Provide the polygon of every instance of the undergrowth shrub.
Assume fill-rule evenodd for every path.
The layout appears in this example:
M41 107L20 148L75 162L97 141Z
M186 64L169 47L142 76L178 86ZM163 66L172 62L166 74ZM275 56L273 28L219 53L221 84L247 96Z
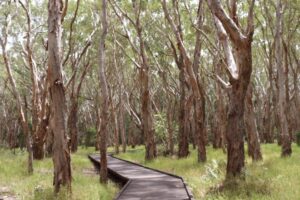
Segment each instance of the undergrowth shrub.
M162 144L159 146L159 153L162 153L163 155L167 155L171 152L169 152L168 144L169 140L168 129L168 123L166 113L162 112L160 112L154 115L155 122L154 124L155 128L155 132L156 140L157 144ZM171 126L173 134L173 140L174 144L176 143L175 139L177 138L178 131L178 127L174 121L170 122L172 123Z
M167 123L166 114L161 112L154 115L155 123L155 129L156 139L159 144L162 144L162 151L164 152L168 150L168 140L167 136L168 132L167 127Z
M96 128L92 127L90 128L88 128L85 134L84 141L85 148L86 147L90 147L95 146L97 136L97 132Z
M206 164L205 167L205 172L202 176L201 179L207 182L214 182L212 181L217 180L224 176L223 169L222 170L224 163L222 161L218 161L214 159L211 162Z

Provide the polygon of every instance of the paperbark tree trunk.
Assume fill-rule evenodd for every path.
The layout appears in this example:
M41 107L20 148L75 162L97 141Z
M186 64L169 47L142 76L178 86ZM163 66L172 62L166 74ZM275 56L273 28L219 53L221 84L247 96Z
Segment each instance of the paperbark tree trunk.
M26 119L24 108L22 104L21 97L17 89L16 83L12 73L11 66L11 65L7 51L8 34L8 30L10 26L11 23L10 14L5 15L6 24L1 30L3 35L0 38L0 44L2 48L2 55L4 63L8 76L9 83L11 84L12 90L13 95L16 100L16 104L19 115L19 119L21 124L23 133L25 137L28 155L27 170L29 174L33 174L33 160L32 149L31 136L30 132L27 117Z
M65 124L65 120L66 102L64 90L62 74L61 53L61 38L62 32L61 25L63 5L61 0L49 0L48 3L48 65L49 85L51 104L51 114L50 125L53 132L53 153L54 175L54 181L53 181L56 193L60 191L61 185L66 186L69 191L71 190L71 179L72 181L71 173L70 154L68 146L67 136Z
M179 77L187 75L187 81L186 81L192 94L192 101L187 100L187 105L185 105L186 115L185 117L188 121L191 110L189 104L195 102L195 106L196 124L197 141L198 151L198 162L206 162L206 156L204 123L205 115L204 110L205 106L203 90L199 80L197 80L197 75L194 70L194 69L198 67L198 61L200 53L200 49L199 46L195 47L194 63L192 63L184 44L183 40L183 36L180 18L178 6L178 2L173 2L174 11L175 15L175 20L172 19L167 8L166 0L161 0L162 5L165 16L170 25L177 42L177 48L180 54L179 58L177 57L175 47L172 47L173 49L175 60L179 68L183 74ZM198 27L201 22L201 5L202 1L200 1L198 11L198 22L197 20ZM198 31L197 34L197 46L200 45L200 36ZM185 122L187 125L184 126L189 126L189 122ZM188 142L187 147L183 146L188 150ZM185 98L184 96L180 98Z
M22 48L26 51L26 58L28 66L30 70L30 74L32 85L32 96L31 103L32 101L31 107L32 119L33 147L32 146L33 154L33 158L39 160L44 159L44 152L45 130L48 125L48 119L45 115L47 90L47 79L44 84L42 80L40 80L34 59L32 48L32 39L31 35L32 30L31 23L31 12L30 1L26 0L25 3L18 1L25 12L27 20L26 41L25 47Z
M254 4L255 0L252 0L249 6L248 18L246 31L242 31L238 23L238 19L236 13L236 1L233 1L231 17L226 14L219 0L207 0L210 9L215 17L215 22L218 35L223 47L227 65L227 70L229 77L229 85L228 90L229 100L228 115L226 131L227 153L227 168L226 179L237 178L237 177L244 178L243 169L245 165L244 144L244 134L245 130L244 125L244 118L245 99L252 71L252 52L251 45L254 31L253 16ZM234 51L232 51L228 39L230 38Z
M78 147L78 109L79 105L78 100L79 102L79 97L82 85L83 82L89 68L90 64L89 62L85 63L84 66L82 74L80 76L78 85L75 84L77 75L77 68L79 64L80 60L80 58L79 58L76 63L72 66L74 71L73 74L72 87L70 97L71 104L70 107L67 124L68 128L68 134L69 132L71 150L73 153L77 151ZM82 51L80 57L82 56L84 55L88 48L91 44L92 43L88 42Z
M292 49L292 53L295 61L295 68L297 68L293 70L293 76L294 94L294 103L297 111L294 116L298 116L297 113L300 113L300 96L299 83L298 76L299 78L300 68L300 58L298 58L294 49ZM300 118L298 117L297 117L296 121L296 132L300 132Z
M131 17L124 12L121 8L115 4L111 3L113 9L114 9L115 13L121 21L126 32L126 36L131 46L133 51L138 55L139 59L139 63L135 62L132 58L134 64L139 68L139 73L141 85L140 87L141 115L141 127L142 133L144 137L145 149L146 149L145 158L147 160L152 160L157 156L157 152L155 140L155 132L153 119L152 104L150 90L151 89L150 84L151 79L150 72L150 66L148 61L148 57L146 53L145 43L143 33L143 28L141 22L141 12L142 6L141 2L132 1L132 6L134 13L135 19L129 18ZM136 43L139 47L136 47L129 34L126 26L123 20L124 16L134 27L136 31L138 40ZM121 17L119 13L118 15L118 11L122 13Z
M184 70L180 68L179 76L180 86L180 94L179 121L178 146L178 157L181 158L187 157L189 153L189 145L188 140L189 136L188 129L188 125L189 125L187 121L188 116L188 112L186 104L186 84L184 74Z
M115 104L114 106L112 102L111 109L111 118L113 121L113 130L114 140L115 154L119 154L120 150L119 149L120 144L119 143L120 138L119 131L119 126L118 117L116 113L116 111L117 109ZM110 101L113 102L112 99L112 95L110 91Z
M71 145L70 143L71 148L71 152L76 152L78 147L78 129L77 125L78 117L77 118L78 112L78 100L73 94L70 99L71 103L68 119L67 123L69 134Z
M275 61L277 69L278 79L278 114L280 122L280 134L282 150L281 155L283 157L290 156L292 152L291 145L291 139L289 133L288 123L287 116L287 91L286 84L287 74L287 70L283 64L283 50L282 43L283 21L283 9L281 0L277 0L276 17L275 43Z
M203 0L199 0L197 15L197 25L196 40L194 52L193 69L192 71L191 68L189 74L192 78L193 79L192 75L195 74L196 82L198 87L194 87L194 90L197 88L199 91L199 94L196 94L197 92L194 91L194 102L195 122L195 129L196 133L195 133L197 141L198 153L198 162L202 162L206 161L206 134L205 117L206 119L205 110L205 92L203 86L203 82L200 77L199 74L201 47L201 32L197 29L202 29L203 19L202 20L203 10Z
M252 159L253 161L257 161L262 160L262 154L261 154L259 138L257 127L252 99L252 85L250 84L247 91L245 103L245 112L244 116L246 132L247 136L248 150L248 154Z
M126 151L127 144L126 139L126 133L124 119L124 109L123 94L122 96L123 92L122 88L120 85L119 92L119 104L120 102L119 111L119 128L121 136L122 146L122 152L125 153Z
M68 137L70 137L70 142L71 152L76 152L78 147L78 129L77 125L78 115L77 117L78 109L78 100L77 95L75 91L75 83L77 74L77 70L76 70L74 65L72 65L72 70L74 71L73 78L71 85L70 101L70 105L69 110L67 122Z
M47 128L49 124L50 114L50 107L49 105L45 103L44 105L42 102L42 107L44 107L39 115L40 115L39 120L38 126L35 133L33 141L33 155L34 159L38 160L42 160L44 158L45 154L45 150L44 146L46 139L47 132Z
M219 114L215 115L216 119L216 126L214 136L214 145L212 145L216 148L222 148L225 152L225 145L226 125L226 109L224 96L224 92L222 92L222 89L219 83L216 83L216 112ZM214 64L216 76L217 75L221 77L222 77L221 72L222 62L219 58L215 58L215 64Z
M157 155L156 154L156 146L155 142L153 122L152 111L152 107L150 99L149 80L149 70L148 66L144 65L143 67L140 71L141 80L142 84L141 89L142 97L141 95L142 103L141 101L142 107L142 126L144 137L145 135L146 154L145 156L146 160L150 160L154 159Z
M115 34L113 31L114 40L113 57L114 65L116 72L120 72L121 73L117 73L117 76L119 84L118 88L119 106L118 113L119 129L121 137L122 147L122 152L125 153L126 151L127 145L126 132L124 120L124 98L126 98L124 94L125 94L124 89L125 91L124 82L124 75L122 70L118 69L116 54L117 49L116 48L116 39Z
M271 118L272 120L271 103L271 88L270 86L267 90L266 98L263 107L264 105L263 118L263 123L262 121L263 127L263 134L264 142L267 143L273 143L272 129Z
M140 5L139 6L135 5L135 13L137 17L136 24L137 33L139 40L139 47L141 56L142 64L140 71L141 89L141 108L142 128L145 139L146 152L145 159L147 160L151 160L155 158L157 156L157 152L155 140L155 132L154 127L152 105L151 101L150 86L150 75L148 59L146 55L144 40L142 34L142 27L140 23L140 17L138 12L138 8Z
M102 102L100 112L101 112L100 117L100 127L99 131L100 139L100 166L101 164L100 173L100 182L106 184L107 184L108 179L107 160L107 142L108 126L108 122L109 96L108 87L105 72L106 60L105 45L106 37L108 29L107 18L107 2L106 0L102 0L102 4L101 11L102 9L101 17L102 29L99 46L99 82L101 90L101 94Z
M173 136L174 138L173 121L173 105L171 101L169 100L167 108L167 121L168 137L168 153L171 155L175 154L174 153L174 140Z

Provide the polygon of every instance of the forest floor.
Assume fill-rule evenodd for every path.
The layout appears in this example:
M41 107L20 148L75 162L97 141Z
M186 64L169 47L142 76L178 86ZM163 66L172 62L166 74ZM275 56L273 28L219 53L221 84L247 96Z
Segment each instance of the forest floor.
M142 164L146 166L182 176L187 184L192 190L195 200L205 199L222 200L244 200L248 199L255 200L300 200L300 147L293 144L293 153L290 158L280 158L281 148L276 144L262 144L263 161L253 163L250 158L246 155L246 181L235 183L222 184L225 178L226 164L226 156L221 149L217 150L210 147L207 148L207 155L208 161L204 164L197 163L197 152L193 150L188 158L179 160L174 157L159 157L153 161L149 162L144 162L144 147L137 147L135 151L131 151L127 153L118 155L118 157ZM215 188L222 188L221 192Z
M208 161L204 164L198 164L196 161L197 155L195 150L191 150L189 158L177 160L176 157L166 157L160 156L155 160L148 162L144 162L144 147L140 146L133 149L129 148L129 152L119 154L118 157L142 164L157 169L172 173L183 177L185 181L191 189L196 200L204 199L231 200L238 199L277 200L298 200L300 196L300 147L293 145L293 153L291 157L287 158L280 158L280 147L275 144L263 144L262 149L264 160L256 163L252 163L251 159L247 157L246 170L246 181L233 184L227 184L222 186L222 191L217 191L218 186L222 185L225 176L226 162L226 154L221 150L215 150L208 146L207 153ZM48 158L42 161L34 161L34 165L35 171L33 175L28 175L26 171L26 163L27 153L18 150L14 154L12 151L0 149L0 196L7 196L13 199L39 200L64 199L69 199L66 193L62 192L58 198L53 197L53 188L52 184L53 172L52 158ZM98 175L94 172L93 167L86 155L94 152L94 148L80 148L78 152L72 155L73 182L72 183L72 199L77 200L112 200L115 195L119 190L118 186L110 182L107 187L100 185Z
M33 175L27 175L27 155L26 151L21 151L19 150L14 153L12 151L0 149L0 197L6 196L7 197L14 197L14 199L27 200L50 200L54 199L63 200L69 199L76 200L111 200L119 189L114 183L109 182L108 186L103 186L99 184L99 175L94 170L94 168L87 156L89 153L94 151L94 148L85 149L81 147L78 152L72 155L72 174L73 178L72 183L72 198L68 198L67 192L63 192L56 198L53 194L53 166L51 158L47 158L42 161L34 161L34 171ZM1 188L6 190L1 195Z

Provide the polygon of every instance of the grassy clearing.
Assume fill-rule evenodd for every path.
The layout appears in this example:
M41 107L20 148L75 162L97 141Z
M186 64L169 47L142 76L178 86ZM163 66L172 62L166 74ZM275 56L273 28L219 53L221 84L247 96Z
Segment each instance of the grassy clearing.
M296 200L300 199L300 147L293 145L293 155L289 158L280 158L280 147L275 144L262 145L262 149L264 160L257 163L252 163L251 159L247 158L246 165L246 181L237 183L227 183L223 185L222 191L215 190L214 188L221 185L225 177L226 161L226 155L220 150L215 150L210 147L208 148L207 153L208 161L204 164L198 164L196 161L196 151L192 150L191 155L185 159L177 160L176 157L159 157L155 160L150 162L144 162L144 147L139 147L134 151L119 155L120 158L127 159L151 167L165 171L182 176L192 189L195 199L205 199L232 200L236 199L279 200Z
M119 154L119 157L133 161L151 167L182 176L192 189L195 199L232 200L238 199L271 200L300 200L300 147L293 145L293 155L289 158L280 158L280 147L275 144L269 145L262 145L262 149L264 158L263 162L252 163L251 159L247 158L246 176L246 181L233 184L229 183L223 185L223 191L214 190L217 186L221 185L225 175L226 161L226 155L220 150L215 150L209 147L207 151L208 161L204 164L198 164L196 161L196 151L192 150L191 154L188 158L179 160L175 157L164 157L160 156L156 160L149 162L144 162L144 147L140 146L123 154ZM54 198L52 183L53 170L52 160L48 158L42 161L35 161L34 164L35 171L33 175L29 176L26 171L26 152L17 151L15 155L10 151L0 149L0 189L4 187L8 187L10 192L20 199L29 200L68 199L81 200L85 199L90 200L111 200L119 189L115 184L111 183L106 187L99 184L98 176L88 173L93 168L90 162L87 158L87 154L93 152L93 148L87 149L80 148L78 153L72 155L73 182L72 187L73 193L71 198L68 197L66 192L62 192L58 198Z
M34 174L30 176L27 174L26 161L27 152L16 151L16 154L7 150L0 150L0 188L8 187L11 194L17 196L18 199L33 200L69 199L80 200L86 199L89 200L108 200L113 198L118 190L115 184L109 182L108 186L99 185L99 179L97 175L90 173L93 167L87 157L88 152L93 152L93 149L84 149L80 148L78 153L72 155L72 173L73 178L72 187L72 197L67 196L67 192L62 192L56 199L53 194L53 168L52 159L48 158L42 161L34 161Z

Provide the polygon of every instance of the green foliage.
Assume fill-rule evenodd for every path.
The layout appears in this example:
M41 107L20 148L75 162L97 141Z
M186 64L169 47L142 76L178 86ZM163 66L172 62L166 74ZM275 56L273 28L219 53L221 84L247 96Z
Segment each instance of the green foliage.
M167 123L166 114L162 112L161 112L154 115L155 123L155 129L156 139L160 145L161 143L162 145L164 150L168 149L167 148Z
M95 146L97 136L97 132L96 128L92 127L91 127L87 129L84 137L84 143L85 147L91 147Z
M168 149L168 125L166 113L162 112L161 112L154 115L155 123L154 122L155 127L155 131L157 143L161 145L160 148L163 152L163 153L167 151ZM172 122L173 137L174 143L177 136L178 128L179 127L175 124L177 123Z
M207 182L211 181L212 183L214 180L218 180L220 177L224 177L224 173L221 169L227 164L225 162L221 161L220 162L214 159L213 160L205 165L205 172L202 176L201 178L205 180ZM222 167L219 165L223 165Z

